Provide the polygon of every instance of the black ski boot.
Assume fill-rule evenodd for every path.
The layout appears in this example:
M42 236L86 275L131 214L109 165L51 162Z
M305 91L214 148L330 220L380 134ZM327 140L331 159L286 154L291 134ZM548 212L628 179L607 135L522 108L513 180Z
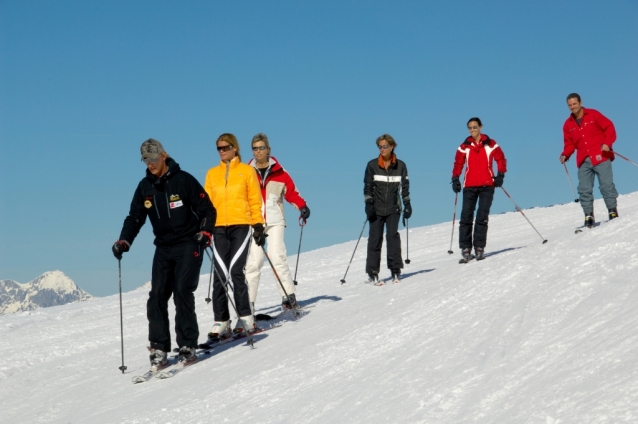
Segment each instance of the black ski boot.
M611 208L613 209L609 209L609 220L611 220L617 218L619 216L616 208Z
M463 258L459 261L460 264L467 263L472 259L471 250L471 248L463 248L462 250L462 254Z
M392 275L392 283L395 284L400 282L400 278L401 270L399 269L395 269L391 271Z
M484 252L484 248L479 247L475 247L475 256L477 261L479 261L485 259Z
M288 295L288 297L284 296L282 298L282 309L284 310L299 309L299 305L296 299L296 295L293 293Z
M592 213L586 214L584 225L587 228L593 228L595 225L595 220L593 212Z

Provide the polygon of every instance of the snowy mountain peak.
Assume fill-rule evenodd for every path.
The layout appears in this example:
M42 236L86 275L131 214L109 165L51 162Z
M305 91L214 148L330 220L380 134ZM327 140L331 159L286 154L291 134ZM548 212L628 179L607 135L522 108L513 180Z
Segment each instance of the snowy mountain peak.
M47 307L66 304L71 302L89 300L92 296L82 290L68 277L62 272L57 270L45 273L28 283L22 284L12 280L0 280L0 315L22 311L33 310L40 307Z

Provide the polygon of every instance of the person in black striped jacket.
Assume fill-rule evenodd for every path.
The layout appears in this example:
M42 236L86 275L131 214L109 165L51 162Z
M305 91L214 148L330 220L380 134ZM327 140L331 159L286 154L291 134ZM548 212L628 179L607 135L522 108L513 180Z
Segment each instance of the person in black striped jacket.
M410 218L412 213L410 202L408 173L405 163L397 158L395 152L397 144L393 137L387 133L377 138L376 143L380 153L378 157L368 162L364 178L364 190L365 210L370 226L367 250L366 271L369 277L368 282L377 285L382 285L378 277L380 269L381 251L383 240L383 228L386 227L387 252L387 265L391 272L394 284L398 282L403 264L401 252L401 240L398 231L398 226L402 210L404 220Z

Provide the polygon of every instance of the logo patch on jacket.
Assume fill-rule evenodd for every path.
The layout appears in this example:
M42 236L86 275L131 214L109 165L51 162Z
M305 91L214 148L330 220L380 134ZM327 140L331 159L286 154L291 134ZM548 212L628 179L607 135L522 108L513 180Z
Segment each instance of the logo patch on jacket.
M596 160L601 161L602 160L602 156L601 155L597 155L596 158Z
M145 200L144 205L147 209L152 207L152 202L149 200Z
M180 196L174 194L169 197L170 202L174 202L180 200Z
M170 202L169 206L170 206L171 210L172 209L183 206L183 202L181 200L174 202Z

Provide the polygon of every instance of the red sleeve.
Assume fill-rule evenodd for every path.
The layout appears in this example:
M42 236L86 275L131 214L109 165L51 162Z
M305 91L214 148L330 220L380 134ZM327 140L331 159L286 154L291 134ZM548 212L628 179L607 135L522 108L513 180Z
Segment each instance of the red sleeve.
M494 151L494 159L495 161L496 159L498 172L501 173L505 174L507 171L507 162L504 154L499 145Z
M599 112L597 112L596 121L598 125L604 134L605 138L605 144L611 147L616 140L616 133L614 125L612 121Z
M284 197L286 201L293 205L298 209L306 206L306 202L300 195L291 177L286 171L282 169L284 173L284 180L285 188Z
M560 153L568 159L569 159L574 152L576 148L572 139L570 135L569 134L568 128L569 118L565 123L563 127L564 144L564 148L562 153Z
M458 148L456 152L454 164L453 168L452 177L460 177L461 173L465 164L466 158L465 152L461 151L461 147Z

